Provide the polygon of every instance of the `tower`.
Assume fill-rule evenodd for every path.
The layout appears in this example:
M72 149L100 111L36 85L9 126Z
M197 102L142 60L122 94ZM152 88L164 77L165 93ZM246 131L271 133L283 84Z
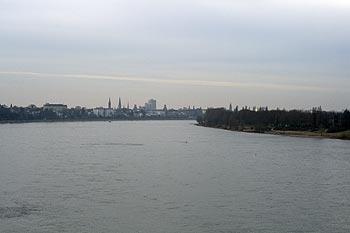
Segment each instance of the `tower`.
M118 105L118 109L122 109L121 98L119 97Z
M232 103L230 103L229 107L229 111L232 111Z
M111 106L111 101L109 97L108 105L108 109L109 109L113 108Z
M167 107L168 106L164 105L163 110L165 113L165 115L168 115L168 112Z

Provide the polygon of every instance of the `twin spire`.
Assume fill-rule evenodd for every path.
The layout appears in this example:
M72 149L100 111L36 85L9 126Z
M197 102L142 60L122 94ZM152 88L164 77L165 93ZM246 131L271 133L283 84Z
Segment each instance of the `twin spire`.
M122 107L121 98L119 97L118 105L117 109L122 109ZM111 109L112 109L111 99L109 97L108 104L108 108ZM128 104L128 109L129 107L129 102Z

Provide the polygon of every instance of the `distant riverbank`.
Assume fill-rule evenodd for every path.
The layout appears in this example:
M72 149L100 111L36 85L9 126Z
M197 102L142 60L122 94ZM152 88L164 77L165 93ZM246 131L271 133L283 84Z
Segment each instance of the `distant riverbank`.
M239 111L237 108L233 111L222 108L216 108L208 109L203 116L196 118L199 125L207 127L220 128L230 130L243 132L260 133L291 136L304 137L332 138L337 139L350 139L350 111L346 109L346 110L339 112L327 112L318 107L309 111L305 110L289 110L291 111L277 109L273 110L264 109L252 110L245 108Z
M313 137L324 138L341 139L350 140L350 130L339 132L333 133L329 133L321 131L291 131L289 130L285 131L279 130L274 131L266 132L268 133L276 135L294 136L297 137Z
M0 124L15 124L34 123L44 123L63 122L91 122L102 121L106 122L119 121L150 121L177 120L193 120L195 119L183 118L167 118L161 117L163 118L129 118L111 119L107 119L103 118L99 119L98 118L90 119L57 119L37 120L12 120L0 121Z
M230 129L222 127L213 127L196 124L197 126L201 126L205 127L214 128L233 131L239 132L252 133L268 134L284 136L303 137L323 138L338 139L346 140L350 140L350 130L348 130L340 132L332 133L328 133L324 131L308 131L284 130L273 130L261 132L262 131L256 131L250 128L239 130Z

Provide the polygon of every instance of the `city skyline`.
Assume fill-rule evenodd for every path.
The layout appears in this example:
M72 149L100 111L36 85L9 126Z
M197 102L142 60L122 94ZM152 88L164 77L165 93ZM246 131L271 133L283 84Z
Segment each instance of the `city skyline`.
M27 105L17 105L2 103L0 103L0 107L11 108L27 108L32 109L37 108L41 108L45 109L47 106L51 106L68 109L100 109L109 110L107 109L116 110L127 110L160 111L164 111L164 109L179 110L197 110L218 109L224 109L230 111L234 111L247 110L255 112L260 111L276 110L289 111L295 111L293 110L309 112L316 109L320 111L338 112L349 111L349 109L345 108L341 110L331 110L331 111L324 109L321 105L313 107L309 109L288 109L279 107L273 108L267 105L262 106L256 105L240 105L229 102L226 107L225 105L219 106L209 106L205 107L192 105L191 104L184 106L179 107L169 106L166 104L160 106L156 104L157 100L152 98L139 105L135 103L130 103L128 100L126 106L122 101L121 97L117 97L115 103L117 104L113 104L112 98L110 96L105 104L97 105L92 107L80 105L69 105L64 103L54 102L46 102L42 105L38 105L34 103Z

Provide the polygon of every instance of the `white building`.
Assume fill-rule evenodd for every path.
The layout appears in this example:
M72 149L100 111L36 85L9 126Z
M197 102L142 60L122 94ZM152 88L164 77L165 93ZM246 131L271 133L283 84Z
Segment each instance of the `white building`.
M112 109L100 107L93 109L93 114L98 117L112 117L114 114L114 110Z
M93 110L93 114L98 117L104 117L104 108L102 107L98 107L94 109Z

